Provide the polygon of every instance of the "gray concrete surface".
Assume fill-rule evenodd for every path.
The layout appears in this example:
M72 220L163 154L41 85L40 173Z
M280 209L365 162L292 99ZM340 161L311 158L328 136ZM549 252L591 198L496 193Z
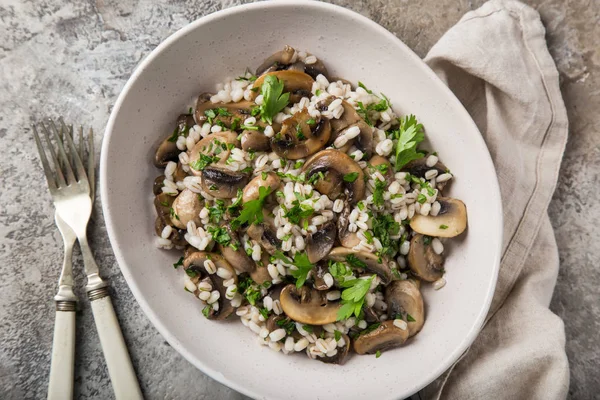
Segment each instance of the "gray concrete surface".
M52 221L53 212L28 126L34 120L47 115L65 115L69 120L91 122L98 133L102 132L116 97L139 60L175 30L204 15L237 4L238 0L204 0L157 2L146 0L0 0L0 148L3 152L0 169L0 399L44 398L46 393L53 325L53 304L50 300L54 293L62 251L60 238ZM600 3L595 0L529 0L530 4L539 11L546 26L548 43L561 75L562 89L570 120L570 136L556 193L549 209L560 251L561 271L551 308L565 320L568 355L571 367L570 399L595 398L600 391L598 332L600 328L600 247L597 234L600 223L600 56L598 43L600 38ZM91 229L92 245L102 269L114 289L114 302L144 392L148 398L234 398L241 397L220 384L206 385L211 381L188 363L166 343L146 318L133 298L114 259L100 214L97 210ZM336 0L335 3L349 7L373 19L397 35L421 56L466 12L481 5L483 1L450 0L404 1L385 0L367 1ZM112 391L88 304L83 302L78 318L75 397L85 399L113 398Z

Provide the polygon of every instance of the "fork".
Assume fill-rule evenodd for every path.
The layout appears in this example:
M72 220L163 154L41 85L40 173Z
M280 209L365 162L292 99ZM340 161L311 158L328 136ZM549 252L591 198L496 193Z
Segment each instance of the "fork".
M52 196L58 218L74 232L78 240L83 257L87 279L86 290L91 306L115 395L117 399L142 399L141 393L110 297L106 283L102 280L88 243L86 231L92 208L91 191L89 180L71 136L66 130L66 126L60 117L59 122L66 135L60 135L54 121L49 122L50 129L41 123L54 169L50 165L35 125L33 127L34 136L50 192ZM60 136L63 136L69 150L69 158ZM51 138L52 135L58 151L54 151ZM89 156L93 165L93 152ZM64 399L65 394L57 393Z

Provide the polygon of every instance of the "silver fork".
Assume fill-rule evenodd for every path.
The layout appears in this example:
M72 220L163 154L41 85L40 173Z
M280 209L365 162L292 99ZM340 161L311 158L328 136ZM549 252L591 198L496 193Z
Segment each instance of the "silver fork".
M42 124L54 168L49 163L36 128L32 127L48 185L56 210L56 214L75 234L79 242L84 262L87 279L86 291L90 301L98 333L116 398L121 399L141 399L142 395L135 374L105 282L101 278L87 240L86 228L91 214L92 205L90 184L87 175L70 134L60 135L53 121L48 129ZM62 135L70 151L68 156L61 137ZM52 136L58 151L54 151L50 136ZM62 129L67 128L61 118L59 121ZM56 394L62 398L66 397L64 392ZM69 362L56 362L62 366ZM49 392L49 397L55 395ZM68 284L69 278L65 276ZM67 288L65 292L69 297ZM72 378L72 366L70 373Z

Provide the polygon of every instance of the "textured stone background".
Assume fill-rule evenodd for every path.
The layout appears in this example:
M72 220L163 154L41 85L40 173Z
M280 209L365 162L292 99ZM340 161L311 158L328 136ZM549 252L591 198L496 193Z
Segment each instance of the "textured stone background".
M0 172L0 399L44 398L46 394L54 314L52 301L62 256L62 243L52 220L53 211L28 126L34 119L61 114L69 120L91 123L98 133L102 132L117 96L137 63L162 40L189 22L209 13L238 4L237 0L204 0L157 2L146 0L0 0L0 147L3 155ZM562 90L570 117L570 135L557 190L549 210L560 250L561 272L551 308L565 320L568 354L572 373L570 395L573 399L594 398L600 390L598 333L600 329L600 244L596 242L600 216L600 55L597 48L600 38L600 3L596 0L530 0L530 4L538 10L547 29L548 43L561 75ZM236 398L242 397L227 388L211 381L171 349L149 322L133 298L116 263L97 207L90 234L98 263L114 289L114 302L143 390L148 398ZM335 3L348 7L373 19L397 35L421 56L466 12L481 5L483 1L450 0L404 1L385 0L361 1L336 0ZM88 304L84 302L78 316L75 394L77 398L112 398L112 391Z

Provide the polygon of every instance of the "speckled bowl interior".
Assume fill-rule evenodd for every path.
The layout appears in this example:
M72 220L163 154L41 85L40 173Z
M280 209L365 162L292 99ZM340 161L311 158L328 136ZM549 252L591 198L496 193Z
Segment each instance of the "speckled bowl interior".
M101 156L101 191L104 214L111 242L121 269L133 293L152 322L171 345L197 367L218 381L255 398L308 399L403 398L417 391L436 378L456 360L474 340L481 327L492 298L499 266L502 218L499 191L494 168L480 133L460 103L423 62L395 36L368 19L345 9L323 3L287 1L259 3L232 8L205 17L185 27L167 39L142 62L131 77L113 109L106 132ZM447 286L437 292L424 284L423 292L426 305L426 322L422 331L402 348L387 352L377 359L373 356L354 356L343 366L330 365L310 360L304 355L285 356L257 344L257 337L236 319L226 322L211 322L202 317L200 303L183 290L183 273L170 267L180 254L156 249L154 245L154 211L151 200L152 181L160 173L151 162L157 143L172 131L175 117L188 107L200 92L214 90L215 84L228 76L237 76L248 66L254 68L266 57L286 44L312 52L325 62L331 74L355 82L360 80L373 90L385 92L397 112L415 114L425 126L429 142L456 176L449 195L462 199L467 205L469 220L468 232L447 246Z

